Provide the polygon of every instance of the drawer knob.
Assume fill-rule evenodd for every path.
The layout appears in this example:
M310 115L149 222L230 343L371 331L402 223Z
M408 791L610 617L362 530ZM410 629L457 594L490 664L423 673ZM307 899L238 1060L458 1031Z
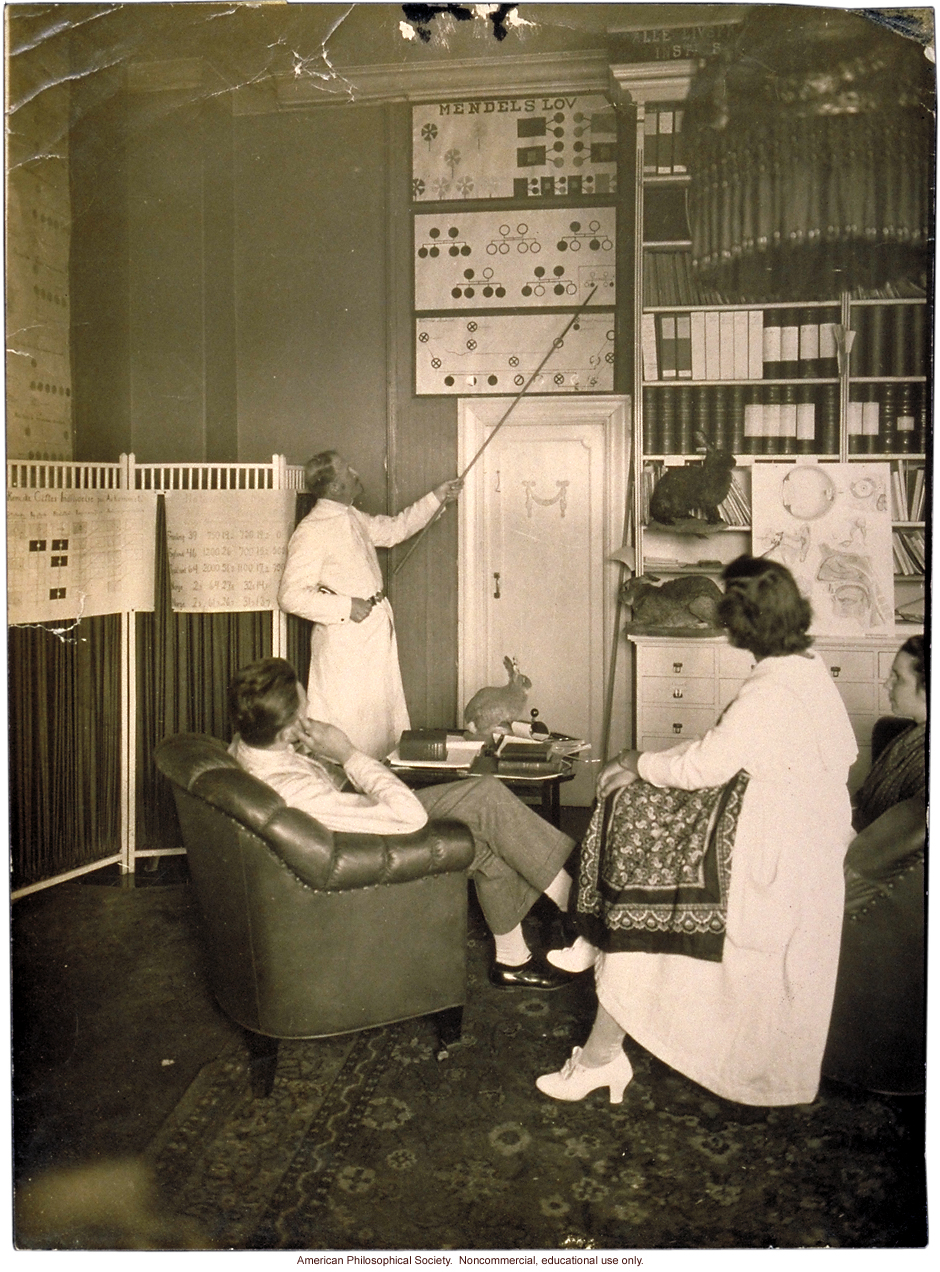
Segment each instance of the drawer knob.
M677 688L673 690L672 695L673 699L682 699L684 695L682 690Z
M673 662L673 670L675 674L681 674L683 667L683 662Z
M673 723L672 728L674 734L681 734L683 726L681 722Z
M841 671L841 666L831 666L831 673L834 679L838 679Z

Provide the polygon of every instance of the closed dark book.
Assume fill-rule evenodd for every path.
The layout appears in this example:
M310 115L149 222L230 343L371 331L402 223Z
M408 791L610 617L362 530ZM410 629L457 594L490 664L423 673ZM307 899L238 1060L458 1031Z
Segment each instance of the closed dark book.
M915 397L916 409L915 418L916 424L914 438L915 448L918 453L926 453L930 422L930 409L931 405L926 384L921 383L915 386Z
M398 748L399 757L404 761L446 759L447 751L447 731L443 729L427 729L423 730L407 730L402 733Z
M781 310L775 309L764 310L763 351L763 379L769 379L779 378L781 374Z
M889 314L886 310L890 307L879 305L868 306L868 349L863 360L868 369L861 374L876 376L891 375L887 341Z
M797 429L797 417L798 385L794 383L781 386L780 425L780 436L779 453L786 454L795 454L797 449L796 435Z
M497 748L496 752L498 759L507 761L546 762L552 758L551 743L538 743L531 740L527 741L514 740L511 736L506 736Z
M855 384L851 388L847 411L848 454L859 454L864 453L864 409L865 385Z
M711 412L710 407L712 389L704 385L698 385L693 390L693 447L689 449L694 449L695 433L709 438Z
M881 413L878 446L878 453L890 453L893 448L894 440L896 433L898 394L898 385L891 383L886 383L880 386Z
M675 389L677 428L677 443L679 453L684 454L694 453L693 390L689 385Z
M676 414L676 402L674 390L665 390L660 393L659 408L659 426L661 451L652 453L673 454L678 453L678 444Z
M820 387L817 434L821 454L838 454L839 450L840 416L839 407L839 386L835 384L825 384Z
M764 430L760 441L761 445L757 453L768 455L780 454L782 450L780 411L783 394L783 386L779 384L770 384L764 388Z
M911 308L903 304L891 306L890 340L889 345L889 374L898 377L913 373L909 370L912 360L910 347L913 335L912 312Z
M731 442L731 429L729 407L729 386L717 386L712 390L711 413L711 419L708 437L710 445L716 449L729 449Z
M761 385L745 385L744 390L745 433L742 450L746 454L761 454L762 438L758 429L764 427L762 418L764 395L766 391ZM751 421L751 429L746 428L749 417Z
M745 393L746 385L735 384L729 389L730 402L729 406L730 422L730 448L734 454L743 454L745 449L744 414L746 396Z
M780 311L781 337L781 358L779 378L797 378L799 374L800 324L800 310L790 308Z
M797 385L797 418L796 449L798 454L811 454L815 452L816 446L816 386L804 385Z
M660 394L652 388L644 387L642 392L643 438L644 453L653 454L661 453L661 431L659 423L659 402Z
M925 304L916 304L908 307L909 315L910 340L908 351L907 374L926 375L928 368L927 328L927 310Z
M504 760L497 757L496 766L496 773L501 777L534 778L551 776L563 772L563 760L559 757L544 761Z
M913 452L915 448L915 434L917 423L915 415L915 385L909 382L900 384L898 396L894 438L892 448L895 453L906 453Z
M819 309L808 308L800 311L799 352L799 373L801 378L818 378L820 374L820 361L819 344L820 340Z

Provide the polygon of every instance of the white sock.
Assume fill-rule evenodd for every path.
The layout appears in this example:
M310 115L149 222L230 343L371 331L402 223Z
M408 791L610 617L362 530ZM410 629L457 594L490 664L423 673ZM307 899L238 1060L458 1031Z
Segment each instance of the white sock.
M567 911L570 892L573 882L572 878L563 868L544 890L544 894L552 900L563 913Z
M531 956L531 952L525 940L521 925L518 925L503 935L494 935L496 950L496 961L502 965L516 967L526 963Z

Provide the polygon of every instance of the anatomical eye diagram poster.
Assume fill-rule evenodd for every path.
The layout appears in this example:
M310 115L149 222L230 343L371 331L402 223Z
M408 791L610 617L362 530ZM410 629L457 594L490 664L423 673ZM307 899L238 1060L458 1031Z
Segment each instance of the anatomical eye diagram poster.
M813 607L813 633L851 637L890 634L893 630L893 567L889 464L883 463L842 464L756 464L753 469L752 507L754 555L767 555L787 566Z

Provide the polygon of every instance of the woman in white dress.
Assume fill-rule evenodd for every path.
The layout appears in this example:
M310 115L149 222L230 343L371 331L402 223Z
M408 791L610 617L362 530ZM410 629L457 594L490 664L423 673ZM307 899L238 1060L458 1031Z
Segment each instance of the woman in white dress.
M844 705L821 658L809 651L811 610L787 569L773 560L743 556L726 567L719 617L733 645L749 650L758 661L746 682L706 736L661 752L622 752L602 770L598 783L599 802L640 778L653 787L695 791L723 786L746 773L730 858L722 947L717 956L634 951L609 936L598 938L603 951L580 936L573 946L549 954L554 964L574 972L594 964L599 1005L594 1025L584 1048L576 1048L561 1070L537 1079L539 1090L560 1100L579 1100L595 1088L608 1086L611 1102L619 1102L633 1071L621 1045L626 1033L666 1063L722 1097L754 1106L808 1103L816 1097L836 978L844 897L843 858L853 833L846 777L858 751ZM629 815L630 800L625 794L610 816ZM586 909L580 889L577 910Z

